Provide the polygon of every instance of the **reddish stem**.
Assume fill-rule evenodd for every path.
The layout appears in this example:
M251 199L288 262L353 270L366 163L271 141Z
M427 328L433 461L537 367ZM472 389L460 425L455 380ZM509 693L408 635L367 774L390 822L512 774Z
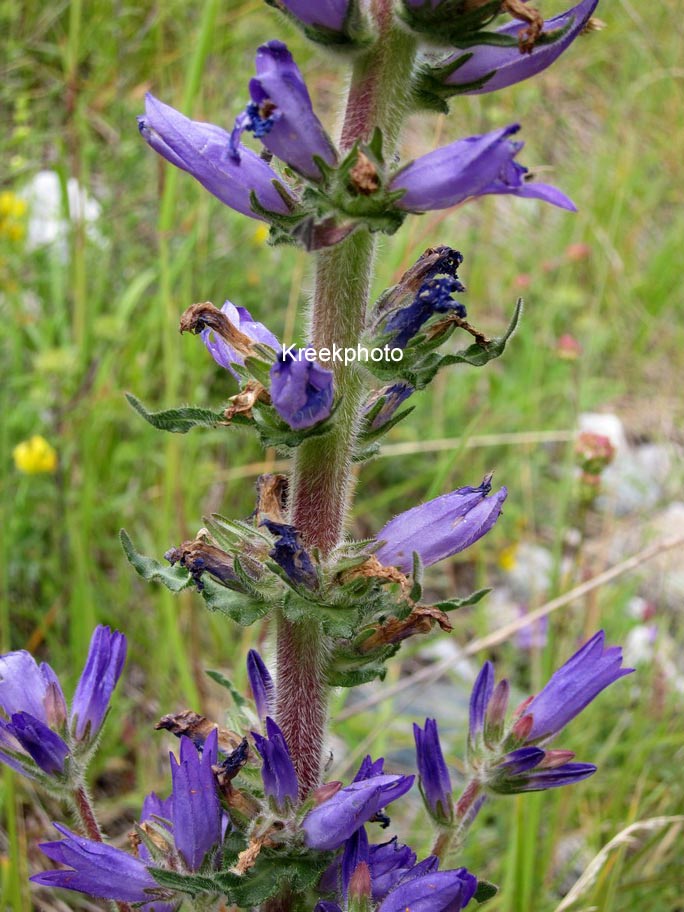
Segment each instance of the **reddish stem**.
M88 837L94 841L103 842L103 836L92 806L90 800L84 787L80 786L74 790L73 797L74 803L82 825ZM131 906L125 902L117 901L115 904L120 912L132 912Z

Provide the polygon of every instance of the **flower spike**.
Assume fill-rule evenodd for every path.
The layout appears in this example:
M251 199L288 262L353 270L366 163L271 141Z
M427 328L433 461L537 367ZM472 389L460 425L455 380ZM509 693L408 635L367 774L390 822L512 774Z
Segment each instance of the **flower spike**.
M314 111L305 82L286 45L280 41L272 40L258 48L255 61L257 76L250 81L249 89L252 100L244 114L239 116L230 137L231 154L237 162L242 154L239 142L242 131L248 130L261 140L267 149L295 170L311 180L320 180L321 173L313 158L318 157L331 166L336 163L337 154Z

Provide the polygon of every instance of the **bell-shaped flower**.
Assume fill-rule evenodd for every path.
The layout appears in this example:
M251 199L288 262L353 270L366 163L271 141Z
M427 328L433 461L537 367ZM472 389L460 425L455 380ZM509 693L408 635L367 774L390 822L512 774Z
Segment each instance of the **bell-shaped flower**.
M445 85L457 88L460 94L482 94L502 89L527 79L543 71L558 59L584 30L598 4L598 0L582 0L577 4L564 12L545 21L542 33L530 53L521 53L519 46L501 46L493 44L475 45L448 58L437 70L448 74L443 81ZM494 34L514 38L525 28L526 24L518 20L514 20L494 30Z
M494 670L491 662L486 662L477 678L471 695L468 747L469 760L481 782L491 791L506 794L549 789L581 781L597 771L593 764L572 762L575 754L566 750L548 750L545 746L605 688L633 670L622 666L622 650L618 647L604 648L605 634L600 630L556 672L538 695L525 701L517 710L512 723L506 731L504 723L509 693L508 683L503 681L494 687Z
M337 157L335 149L314 111L305 82L286 45L280 41L273 40L259 47L255 58L257 76L249 82L251 101L244 113L238 116L231 137L231 152L238 162L241 156L240 137L245 130L253 132L263 143L266 148L292 168L308 178L318 180L322 175L313 158L318 156L329 165L334 165Z
M250 686L259 717L263 720L274 712L275 688L273 680L260 654L252 648L248 653L247 662L247 673Z
M479 487L464 487L420 505L398 515L383 527L376 537L382 544L374 554L385 566L395 566L406 573L411 571L413 565L412 554L417 552L423 564L428 566L462 551L482 537L493 527L500 515L508 490L504 487L490 497L491 487L491 477L487 476Z
M276 188L275 183L282 184L275 171L255 153L241 146L238 159L231 151L229 133L218 126L209 123L193 121L148 93L145 104L145 114L138 118L139 131L146 142L167 161L195 177L207 190L232 209L254 218L265 219L263 215L253 209L251 196L255 194L258 204L265 210L283 215L288 213L291 207Z
M123 669L126 653L125 635L98 625L91 640L88 656L69 711L59 682L52 668L46 663L38 664L30 653L22 649L0 656L0 709L7 719L0 718L0 760L22 774L31 777L39 770L51 776L60 776L67 773L66 759L80 742L89 743L97 737L105 717L110 698Z
M436 871L418 876L410 875L389 893L378 908L378 912L405 912L409 909L413 912L455 912L466 907L474 895L477 888L477 879L464 868L454 870Z
M485 718L492 696L494 689L495 676L494 667L491 661L486 661L477 677L471 693L469 707L469 741L474 746L480 738L484 729Z
M316 363L312 349L293 349L283 349L279 358L270 369L270 392L273 405L279 416L294 430L306 429L326 419L331 414L333 403L333 373Z
M281 348L279 340L265 325L253 319L251 314L246 308L234 306L228 299L220 309L231 326L246 337L252 342L266 345L278 352ZM245 352L239 350L231 340L233 333L228 334L222 333L220 325L212 326L206 325L200 334L202 341L213 358L217 363L239 379L233 365L243 365L245 360Z
M370 820L383 808L406 793L413 784L414 776L381 774L354 781L348 786L338 791L307 814L302 824L307 845L313 849L328 850L338 848L362 826Z
M296 804L298 797L298 780L289 750L282 732L272 718L266 717L266 737L256 732L252 732L256 747L263 760L261 773L265 794L272 799L277 809L283 813L287 811L289 805Z
M531 716L533 721L526 742L546 743L556 735L607 687L624 676L632 673L635 669L622 667L622 649L618 647L605 647L605 633L602 629L589 640L559 669L555 672L545 686L524 709L524 716Z
M172 799L173 833L176 847L188 869L192 871L198 871L209 851L220 843L222 834L221 810L215 777L212 768L217 763L218 745L218 729L213 729L206 739L201 753L188 737L181 737L179 760L171 752L170 757L173 788Z
M306 26L327 30L331 32L343 32L352 4L352 0L277 0L274 4L289 12Z
M508 753L503 761L492 769L488 787L492 791L504 794L516 794L526 792L546 790L576 783L586 779L598 770L594 764L569 762L574 756L573 751L545 751L537 747L524 747Z
M18 754L25 752L43 772L51 776L58 776L64 772L66 760L70 753L69 747L63 739L40 720L28 713L20 712L12 714L8 723L0 719L0 746L8 749L9 753L0 750L0 759L17 771L31 777L30 769Z
M413 869L416 863L416 854L409 846L399 843L396 836L388 842L368 845L367 862L371 877L372 897L375 902L381 901L389 891ZM322 876L318 887L321 893L342 892L342 866L343 856L337 856ZM345 853L348 844L359 834L363 833L361 840L365 838L365 828L361 827L345 844Z
M111 696L125 664L127 645L125 635L108 627L98 626L93 634L85 667L79 680L71 705L71 724L77 741L93 740L99 731L108 708Z
M151 891L160 890L159 886L147 869L144 862L117 848L76 835L64 826L54 825L66 839L41 844L40 848L47 857L69 868L42 872L31 877L31 882L50 887L78 891L98 898L130 903L146 903L154 899Z
M0 656L0 707L8 717L17 712L24 712L52 727L58 727L64 723L67 716L66 703L57 677L51 667L46 663L37 664L32 655L26 650L19 650Z
M437 724L434 719L426 719L424 730L414 723L413 727L421 792L431 816L441 824L449 824L453 818L452 785L441 747Z
M485 134L462 139L420 157L402 168L391 180L390 191L404 190L404 195L395 203L399 208L414 212L422 212L452 207L470 198L491 194L506 194L543 200L557 206L574 211L575 207L571 200L555 187L542 183L526 182L527 169L514 160L524 145L513 141L509 137L519 131L519 125L515 124Z

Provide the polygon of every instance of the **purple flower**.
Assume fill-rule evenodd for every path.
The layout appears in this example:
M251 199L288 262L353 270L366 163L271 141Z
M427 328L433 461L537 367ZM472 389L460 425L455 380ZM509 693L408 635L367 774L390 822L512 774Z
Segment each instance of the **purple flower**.
M283 569L292 581L311 589L317 588L319 583L316 569L309 554L302 545L299 533L294 526L265 519L262 524L277 538L274 548L269 552L269 556Z
M470 703L470 724L468 749L473 767L481 770L485 761L487 766L486 785L490 791L506 794L549 789L581 781L594 773L597 768L592 764L571 762L575 754L566 750L546 750L541 747L553 738L607 686L634 669L622 668L622 651L619 647L604 648L605 633L600 631L554 674L546 686L536 697L528 699L518 710L512 725L506 733L504 723L510 688L504 679L494 688L494 672L491 662L486 662L474 685Z
M65 722L67 714L64 696L58 680L52 668L46 663L37 664L33 656L27 650L19 650L0 656L0 707L8 717L19 712L26 712L36 719L50 726L59 727Z
M64 771L66 758L70 755L69 747L62 738L41 721L28 713L21 712L12 714L9 724L0 719L0 744L15 751L15 747L6 735L12 736L20 747L29 755L40 769L49 775L61 775ZM17 771L31 775L19 760L7 755L2 752L0 758Z
M378 402L382 399L382 403L370 422L370 431L379 430L392 420L400 405L415 392L415 388L405 381L400 381L372 394L364 408L364 415L369 416Z
M257 749L263 760L261 771L265 794L273 800L279 811L286 812L289 803L296 804L298 797L298 782L296 772L284 737L279 727L271 718L267 716L266 721L267 738L256 732L252 732Z
M544 759L545 753L541 748L533 747L525 747L509 752L501 763L497 765L496 769L506 776L515 776L527 772L537 766Z
M445 85L460 87L463 94L482 94L502 89L529 78L546 69L567 49L582 32L597 6L599 0L584 0L563 13L545 21L542 34L550 43L539 42L528 55L521 52L518 46L499 46L488 44L476 45L454 55L444 62L443 67L453 70L444 80ZM497 35L515 37L526 25L517 19L495 30ZM556 40L550 40L554 31L559 34Z
M439 859L434 855L430 855L409 869L399 882L402 884L419 877L429 874L435 873L439 867Z
M414 776L389 775L382 774L366 779L354 781L308 813L302 824L308 846L315 849L326 850L334 849L340 846L383 808L406 793L413 784Z
M158 826L162 826L170 832L173 830L173 793L167 799L161 799L154 791L146 795L143 801L142 809L140 817L140 823L151 822ZM150 864L154 861L144 841L138 845L138 855L141 859ZM161 823L161 821L166 821L169 823Z
M350 0L277 0L277 4L288 11L297 18L305 25L337 32L342 32L349 12Z
M279 416L292 428L296 430L306 429L326 419L331 413L333 402L333 374L305 356L313 351L309 349L296 349L292 351L284 350L280 359L275 362L270 370L271 387L270 392L273 404Z
M385 843L370 845L368 851L367 863L371 874L372 892L373 901L379 902L416 864L416 854L409 846L398 843L397 836ZM326 893L340 891L341 884L343 856L338 856L323 874L318 886L319 892ZM355 839L355 833L345 845L345 849ZM365 828L361 827L356 833L365 835Z
M222 834L221 825L221 810L216 783L212 767L217 761L218 730L214 729L206 739L201 753L189 738L181 737L180 762L172 752L170 756L173 787L172 802L173 832L175 844L189 870L198 871L208 852L220 843Z
M39 845L45 855L52 860L69 866L69 870L55 870L42 872L29 878L36 884L83 892L99 898L131 903L146 902L152 899L150 892L160 888L142 861L119 849L77 835L59 824L54 825L66 838L60 841L46 843Z
M413 912L455 912L464 908L472 898L477 887L477 879L464 868L454 870L440 871L411 878L401 883L390 892L380 906L378 912Z
M368 865L369 857L369 848L367 835L364 827L361 827L346 841L340 864L341 880L341 890L343 898L347 899L351 879L361 863Z
M262 720L274 711L275 687L271 676L262 658L256 650L252 649L248 651L247 664L247 670L249 682L258 714Z
M72 701L70 718L76 740L93 740L99 731L107 711L111 696L122 672L126 657L126 637L121 633L106 626L98 626L92 636L86 664L80 678Z
M413 728L416 750L421 792L432 816L441 823L449 823L453 818L452 787L448 770L442 752L436 720L426 719L424 730L414 723Z
M524 715L533 717L533 724L527 738L527 742L546 742L556 735L608 686L635 669L622 667L622 651L620 647L604 648L605 632L601 629L586 643L559 669L554 673L546 685L525 708Z
M393 347L404 348L419 331L423 324L436 314L454 313L463 318L467 315L464 305L452 299L452 294L465 292L465 288L456 276L443 276L430 279L423 283L411 304L395 312L383 326L383 331L393 335L388 344Z
M369 853L369 867L371 872L372 890L373 900L379 901L414 867L416 860L416 853L407 845L399 844L395 836L393 839L385 843L370 846Z
M212 124L190 120L175 109L163 103L148 93L146 97L145 114L138 119L140 133L149 145L170 163L192 175L210 192L225 204L239 212L254 218L263 219L252 207L251 194L255 194L260 206L269 211L286 215L291 209L273 184L280 181L277 174L251 150L243 147L239 149L239 162L230 152L230 134L221 128Z
M415 212L421 212L452 207L470 198L490 194L510 194L523 197L542 199L554 205L575 211L575 207L571 200L556 188L543 183L525 182L526 169L514 160L524 144L508 139L519 130L519 125L515 124L485 134L463 139L429 153L408 164L395 175L390 184L390 191L406 191L396 204L399 208Z
M254 133L272 153L306 177L316 180L322 175L313 158L318 156L331 166L336 163L336 152L320 121L315 115L305 82L286 45L279 41L273 40L259 47L255 59L257 76L250 81L249 88L252 101L237 119L230 140L232 154L238 162L241 154L239 142L242 132L248 130Z
M66 761L71 749L62 737L69 717L73 737L79 741L93 741L101 728L113 690L120 676L125 661L126 641L124 634L99 625L94 632L85 666L79 680L69 714L60 684L52 668L45 663L38 665L32 655L23 649L0 656L0 708L10 721L0 720L0 760L24 775L32 777L34 769L31 760L44 772L50 775L60 775L67 772Z
M362 761L358 770L352 782L358 782L373 778L384 774L384 758L378 758L375 762L370 755L366 755Z
M508 791L512 793L519 793L546 790L577 783L593 775L597 770L596 765L585 763L566 763L559 767L547 769L543 768L535 769L528 773L515 778L513 787L509 787Z
M471 693L469 711L469 740L472 745L476 743L484 728L485 715L493 694L495 677L493 664L487 660L478 675Z
M488 788L492 791L502 794L513 794L550 789L576 783L594 774L597 768L593 764L566 762L575 756L572 751L546 751L533 745L509 752L502 761L491 770Z
M235 328L255 342L269 346L277 352L281 348L280 343L273 333L263 324L253 319L250 313L246 308L234 306L228 299L221 307L221 311ZM233 348L230 344L211 328L207 327L201 331L201 339L216 362L231 373L238 380L239 374L234 370L233 365L243 365L245 360L243 355Z
M486 534L496 523L508 490L504 487L491 497L487 497L491 490L491 477L487 476L479 487L464 487L406 511L393 519L378 533L377 540L384 543L375 553L378 559L386 566L395 566L406 573L411 572L413 551L418 553L424 565L428 566L462 551Z
M146 822L171 833L173 814L173 794L163 801L155 793L151 792L144 797L140 820L141 824ZM143 908L147 912L174 912L178 907L178 900L169 903L165 902L146 903ZM137 847L137 856L149 866L157 865L143 840Z
M342 912L341 907L336 902L323 900L318 902L314 908L314 912Z

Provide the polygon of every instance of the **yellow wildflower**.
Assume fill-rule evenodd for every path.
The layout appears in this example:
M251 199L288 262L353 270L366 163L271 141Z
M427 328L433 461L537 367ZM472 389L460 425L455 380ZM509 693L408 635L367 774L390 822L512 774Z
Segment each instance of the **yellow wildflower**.
M254 230L252 234L252 241L255 246L261 246L267 242L269 235L269 227L264 223L260 223Z
M517 561L516 557L517 553L517 544L512 544L503 548L500 552L498 558L499 567L506 572L511 572L516 567Z
M25 200L10 191L2 191L0 195L0 238L5 237L11 242L16 242L22 240L25 234L25 218L27 210L27 204Z
M39 435L34 435L30 439L23 441L13 448L13 456L15 464L18 471L29 475L45 473L52 473L56 471L58 459L56 450L50 445L46 439Z

